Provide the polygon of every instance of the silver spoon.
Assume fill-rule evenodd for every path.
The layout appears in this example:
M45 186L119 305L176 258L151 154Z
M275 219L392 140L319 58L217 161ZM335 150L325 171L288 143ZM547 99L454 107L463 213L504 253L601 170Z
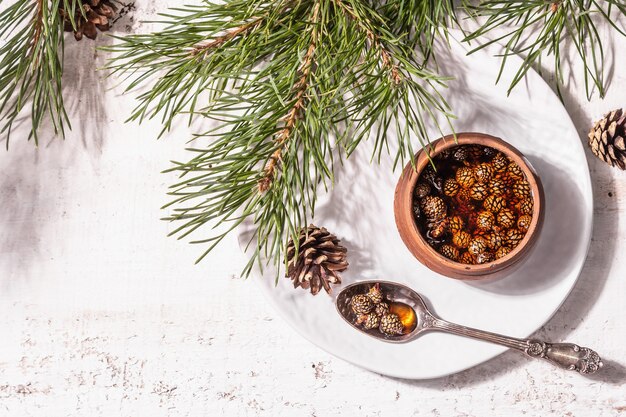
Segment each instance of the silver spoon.
M516 349L533 358L542 358L561 368L577 371L582 374L592 374L604 365L596 351L570 343L549 343L534 339L520 339L480 330L456 324L440 319L429 310L421 296L416 292L408 287L400 284L384 281L364 281L347 286L337 295L336 306L342 318L352 326L374 338L391 343L405 343L413 340L423 333L429 331L441 331L485 341ZM394 336L386 336L376 329L366 330L354 324L355 316L350 306L352 296L366 293L376 283L380 284L380 288L387 299L392 302L405 304L413 308L416 315L416 323L414 329L405 334Z

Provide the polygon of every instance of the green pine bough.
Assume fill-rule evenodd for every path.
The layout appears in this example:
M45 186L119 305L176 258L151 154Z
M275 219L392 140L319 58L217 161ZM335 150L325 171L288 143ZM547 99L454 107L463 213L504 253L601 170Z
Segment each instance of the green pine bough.
M281 0L273 2L254 0L236 0L223 4L208 3L176 9L176 14L167 15L166 29L158 33L125 37L110 50L116 55L109 67L112 73L130 74L129 90L142 85L147 79L154 80L147 91L139 95L139 104L130 118L140 120L162 114L164 129L168 129L176 116L182 114L197 115L218 121L218 128L197 135L196 140L207 145L190 149L193 154L191 161L176 163L171 170L181 172L181 181L171 188L173 215L168 219L179 221L181 225L172 233L184 238L196 230L218 227L219 231L197 242L208 245L203 257L230 232L247 219L255 224L253 257L243 273L248 274L255 262L266 257L275 261L278 271L282 267L287 237L295 238L313 216L319 187L333 186L333 166L339 158L348 157L366 138L375 141L377 159L387 149L387 131L393 128L397 132L398 150L396 161L407 159L416 151L411 139L416 136L422 146L428 142L426 124L429 119L437 123L437 116L451 117L448 106L438 90L445 87L445 79L428 70L424 64L425 55L417 53L396 33L408 30L400 24L390 27L384 14L362 1L340 0Z
M375 143L374 160L388 151L387 132L394 129L396 141L396 164L411 158L416 148L428 143L427 123L432 122L441 130L451 130L452 112L440 93L448 80L437 73L434 40L447 37L450 28L464 26L473 52L498 41L504 45L501 74L511 54L520 54L523 59L509 88L514 88L531 68L541 69L544 59L552 59L556 88L560 93L570 61L569 44L581 63L588 98L595 91L602 97L605 92L605 52L599 24L625 34L618 21L626 15L626 2L614 0L509 1L397 0L378 2L363 0L232 0L221 3L206 1L198 5L177 7L162 15L163 29L152 34L121 36L109 50L113 55L108 67L114 75L127 78L128 91L136 91L138 104L128 120L139 121L160 116L164 135L177 117L209 119L216 127L196 135L189 162L175 162L170 171L181 173L180 181L172 186L171 217L180 226L172 233L182 238L205 230L204 237L193 242L207 245L201 258L246 219L254 224L253 256L243 273L248 274L255 263L265 258L274 261L279 272L284 262L286 242L313 218L318 190L333 186L333 166L349 156L366 139ZM32 135L35 139L45 115L51 118L60 134L68 122L59 88L62 69L62 33L54 13L61 1L68 7L76 7L77 0L19 0L0 12L2 42L0 52L0 99L4 132L10 131L18 110L32 102ZM45 35L37 35L37 27L46 27Z

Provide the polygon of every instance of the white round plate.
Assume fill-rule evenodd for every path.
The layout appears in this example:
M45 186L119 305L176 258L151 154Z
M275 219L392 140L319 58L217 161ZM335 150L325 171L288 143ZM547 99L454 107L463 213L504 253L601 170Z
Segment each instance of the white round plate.
M579 136L563 105L540 76L531 70L523 82L507 97L508 77L512 77L520 59L511 56L500 84L494 85L500 64L491 51L479 52L468 57L464 46L454 42L450 51L438 54L442 73L456 77L445 94L456 116L455 132L474 131L501 137L523 152L539 174L545 190L546 202L545 222L538 242L530 255L518 269L500 280L469 283L444 277L427 269L411 255L401 240L396 228L393 211L394 190L401 168L391 169L392 157L384 158L381 165L370 164L371 148L364 147L337 169L335 189L318 206L313 223L326 227L340 238L347 248L350 266L343 276L343 285L370 279L396 281L407 285L423 295L442 318L461 324L518 337L528 337L546 322L565 300L575 283L583 265L590 241L592 225L592 191L587 163ZM288 323L307 339L335 356L378 373L400 378L425 379L449 375L484 362L505 351L504 347L442 333L429 333L407 344L391 344L376 340L352 328L338 316L333 299L322 292L315 297L301 289L294 290L290 280L281 278L275 287L274 272L270 267L258 281L266 297ZM242 227L240 243L249 232ZM441 135L433 128L432 140ZM336 286L332 294L337 294L342 286Z

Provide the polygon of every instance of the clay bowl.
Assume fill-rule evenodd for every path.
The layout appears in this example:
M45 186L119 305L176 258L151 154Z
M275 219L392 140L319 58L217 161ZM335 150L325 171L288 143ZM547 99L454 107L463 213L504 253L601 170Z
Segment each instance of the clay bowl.
M473 144L491 147L506 155L522 169L530 185L534 204L531 224L523 240L507 255L492 262L480 265L469 265L453 261L440 254L425 241L416 224L412 212L413 190L421 173L429 163L428 155L422 150L416 154L415 165L407 164L396 187L394 202L394 211L397 228L403 241L411 253L422 263L430 269L447 277L465 280L474 280L500 277L512 271L517 264L527 256L532 246L536 243L543 219L544 211L544 200L543 189L539 178L522 153L501 139L481 133L459 133L456 142L453 134L434 141L429 145L430 156L434 157L443 151L461 145L469 145Z

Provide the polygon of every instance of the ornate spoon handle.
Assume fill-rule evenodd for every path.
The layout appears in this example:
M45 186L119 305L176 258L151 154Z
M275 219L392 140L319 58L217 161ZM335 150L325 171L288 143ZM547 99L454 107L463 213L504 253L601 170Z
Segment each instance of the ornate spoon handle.
M533 339L520 339L480 330L448 322L433 316L427 316L424 320L424 327L428 329L437 330L485 341L516 349L533 358L542 358L561 368L577 371L582 374L592 374L603 366L600 356L591 349L570 343L549 343Z

